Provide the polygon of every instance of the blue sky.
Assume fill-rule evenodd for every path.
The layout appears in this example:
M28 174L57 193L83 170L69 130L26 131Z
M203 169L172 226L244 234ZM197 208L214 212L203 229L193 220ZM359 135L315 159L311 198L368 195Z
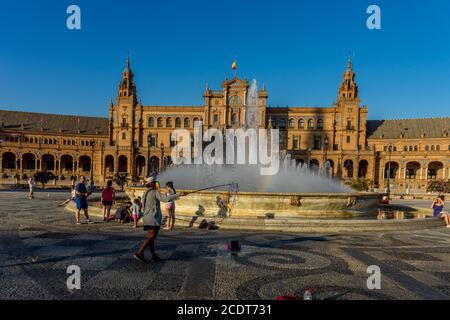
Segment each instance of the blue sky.
M450 116L450 0L420 1L381 0L309 1L257 0L235 1L197 0L144 1L78 0L68 1L23 0L19 1L0 1L0 109L53 113L106 116L110 99L114 98L128 51L130 51L140 98L145 105L201 105L206 82L214 89L219 89L224 78L233 76L231 61L237 57L239 76L256 79L268 87L270 105L309 106L328 106L335 100L349 51L354 62L362 103L368 105L370 119L384 119ZM66 27L66 8L71 4L80 5L82 14L82 31L69 31ZM382 12L382 30L374 31L366 29L366 8L372 4L380 5Z

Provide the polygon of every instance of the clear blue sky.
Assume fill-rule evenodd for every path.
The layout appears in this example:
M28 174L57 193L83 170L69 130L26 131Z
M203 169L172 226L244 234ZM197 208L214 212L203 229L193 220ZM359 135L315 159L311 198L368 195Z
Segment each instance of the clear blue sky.
M230 63L237 56L240 77L257 78L259 84L266 83L270 105L311 106L329 106L335 98L349 51L353 58L363 104L369 105L369 119L387 119L421 117L450 116L450 1L392 0L299 1L267 0L226 1L202 0L138 1L85 0L63 1L22 0L18 1L0 1L0 109L100 116L107 116L109 99L114 98L128 51L132 52L132 62L141 101L147 105L201 105L206 82L214 89L219 89L224 78L233 76ZM66 27L66 7L71 4L80 5L82 12L82 31L69 31ZM369 4L378 4L382 11L382 31L371 31L366 28L366 10Z

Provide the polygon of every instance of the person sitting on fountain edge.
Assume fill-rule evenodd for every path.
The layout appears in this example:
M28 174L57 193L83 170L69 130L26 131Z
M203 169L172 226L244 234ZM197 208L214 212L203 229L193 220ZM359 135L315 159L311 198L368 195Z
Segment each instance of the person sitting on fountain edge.
M167 202L179 199L179 197L185 195L182 193L167 196L159 192L159 183L152 178L148 178L146 186L148 189L144 194L142 198L142 207L144 231L147 231L147 238L142 245L137 253L134 254L134 257L141 262L146 262L144 256L144 252L147 247L150 247L153 261L158 261L161 259L156 255L155 245L155 241L158 235L162 221L162 216L160 202Z

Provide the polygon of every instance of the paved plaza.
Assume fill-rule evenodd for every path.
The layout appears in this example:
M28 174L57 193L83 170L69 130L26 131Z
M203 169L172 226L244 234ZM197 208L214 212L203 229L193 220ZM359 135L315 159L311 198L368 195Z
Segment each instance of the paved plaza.
M157 244L162 261L141 264L132 257L145 235L141 228L134 230L132 224L102 223L75 225L73 216L63 208L58 208L56 204L67 197L66 193L38 192L35 200L28 200L25 192L0 192L0 299L272 299L280 295L302 295L304 289L310 286L317 299L448 299L450 295L450 229L442 228L412 232L345 234L241 233L217 230L211 231L195 229L179 228L172 232L162 231ZM71 264L81 267L81 290L68 291L66 284L68 275L66 271ZM371 265L379 266L382 274L380 290L369 290L366 285L367 269ZM243 249L236 257L227 253L227 243L231 240L239 240Z

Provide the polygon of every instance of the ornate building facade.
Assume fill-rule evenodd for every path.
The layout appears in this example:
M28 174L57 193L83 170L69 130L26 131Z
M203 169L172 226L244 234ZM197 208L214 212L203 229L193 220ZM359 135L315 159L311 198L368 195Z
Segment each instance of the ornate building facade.
M242 127L245 122L245 110L247 95L250 85L248 81L236 78L223 80L221 90L215 91L207 87L203 94L203 106L159 106L143 105L139 102L137 88L129 61L127 61L118 89L116 101L109 104L109 118L100 118L43 114L11 111L0 111L0 173L3 181L10 179L24 179L39 171L50 171L58 178L58 182L69 181L75 175L83 174L93 179L96 184L103 184L118 173L127 174L129 181L140 181L154 171L162 170L171 163L170 153L174 143L170 139L171 132L179 128L188 129L193 135L195 122L201 121L204 129L212 128L224 129ZM333 105L324 108L306 107L272 107L268 105L268 92L264 86L259 92L260 128L280 128L280 146L299 162L308 164L312 167L323 166L326 161L331 165L330 174L343 180L361 178L372 179L375 188L386 188L389 179L391 189L401 192L423 192L432 181L441 180L450 181L450 118L367 121L368 106L361 105L355 73L349 60L340 85L336 101Z

